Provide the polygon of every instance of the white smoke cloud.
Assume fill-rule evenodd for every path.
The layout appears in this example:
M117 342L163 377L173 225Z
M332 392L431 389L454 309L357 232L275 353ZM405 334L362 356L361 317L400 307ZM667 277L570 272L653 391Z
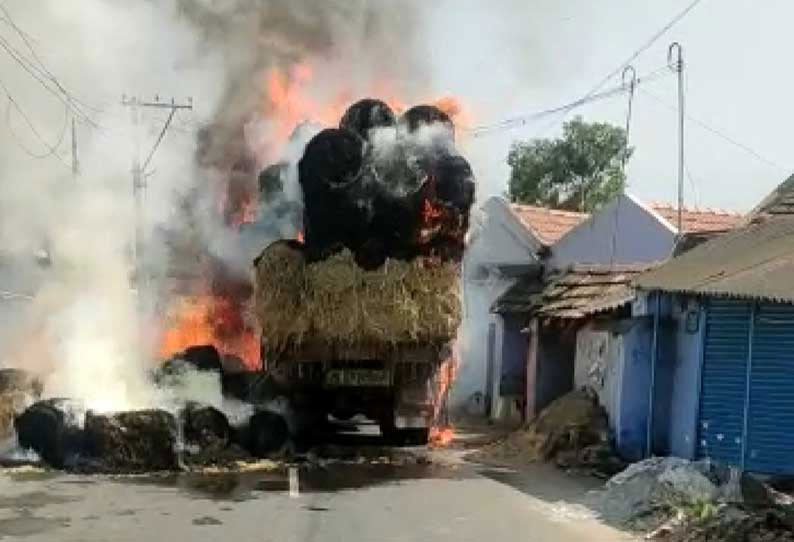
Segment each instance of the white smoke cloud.
M226 260L239 262L239 252L227 251L232 238L215 211L224 186L212 176L225 177L239 154L252 153L258 170L272 160L285 159L285 198L297 200L296 165L312 129L289 142L279 140L282 124L271 119L266 74L272 67L290 68L307 59L314 68L313 80L303 88L304 99L317 105L301 111L294 122L319 114L323 104L348 103L375 91L380 83L394 84L389 90L410 100L422 87L420 48L409 47L419 12L387 3L373 5L360 1L265 3L243 0L217 2L177 0L132 3L113 0L81 0L79 7L59 0L36 2L10 0L4 4L12 20L27 33L29 44L6 23L0 27L0 35L25 58L35 61L28 44L70 94L88 105L82 109L98 126L92 126L79 117L77 127L81 175L71 178L68 129L72 114L14 59L0 53L1 80L15 103L9 105L6 128L0 131L0 253L14 266L0 265L0 290L5 283L34 298L23 310L0 301L3 320L13 322L0 343L0 365L17 366L46 374L46 396L70 396L100 410L142 407L162 400L149 384L144 369L151 365L163 292L169 289L167 277L174 264L172 250L163 244L162 228L179 229L184 216L178 204L191 194L197 223L183 226L197 234L200 245ZM144 98L193 98L193 112L179 112L146 173L145 223L147 290L138 292L134 281L135 216L130 173L134 144L129 109L119 103L122 94ZM148 157L168 110L140 109L140 159ZM197 169L197 125L211 124L213 139L205 153L210 165ZM27 151L42 152L42 139L58 146L49 158L33 159ZM45 248L52 264L40 267L33 256ZM141 322L137 316L142 301L151 313ZM180 261L184 269L196 262ZM27 122L39 128L35 136ZM398 59L390 52L404 50Z

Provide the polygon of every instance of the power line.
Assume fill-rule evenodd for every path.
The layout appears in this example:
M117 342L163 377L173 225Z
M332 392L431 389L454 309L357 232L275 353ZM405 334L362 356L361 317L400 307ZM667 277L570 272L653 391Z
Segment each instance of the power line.
M701 128L719 137L729 143L743 150L765 164L785 172L790 172L791 168L785 167L765 157L752 148L715 128L709 125L705 122L688 113L684 116L688 121L692 122ZM640 92L651 98L671 111L678 112L678 108L652 93L640 88Z
M0 81L0 88L5 94L8 100L8 106L6 112L6 123L14 138L17 143L24 152L33 158L39 159L43 159L54 155L58 160L65 164L60 156L57 152L65 137L68 115L68 110L64 109L64 119L58 140L54 145L49 144L44 138L35 126L29 117L10 93L8 89L2 81ZM30 130L36 137L49 151L42 154L33 152L25 146L14 132L10 122L10 113L12 105L25 122Z
M467 130L474 138L494 132L498 132L511 129L529 124L550 116L567 113L586 104L611 98L629 91L629 86L622 84L604 91L584 97L563 105L531 113L508 118L491 124L472 127ZM666 76L670 73L666 66L636 79L634 86L645 84Z
M658 31L638 49L616 68L608 74L593 87L584 97L588 97L599 91L607 82L621 73L629 65L644 52L649 48L699 4L703 0L693 0L685 9L680 12L670 21L666 24Z
M551 122L544 131L566 116L568 112L574 108L596 100L605 98L599 91L607 82L618 75L644 52L649 48L698 5L703 0L693 0L688 6L676 15L658 31L655 33L623 62L603 78L581 98L575 102L573 107L567 108L563 107L550 111L544 113L549 114L560 114L560 119ZM653 73L648 75L645 79L653 75ZM525 121L519 124L522 125L527 123ZM614 94L610 95L605 97L610 97Z
M0 4L0 11L6 16L0 17L0 21L4 21L12 28L28 50L33 60L27 57L7 40L0 35L0 45L9 55L20 66L46 90L52 94L70 108L75 115L91 125L96 126L96 124L82 108L90 109L96 112L97 110L74 97L64 86L60 81L46 66L37 53L31 42L31 38L16 24L8 11L4 6Z

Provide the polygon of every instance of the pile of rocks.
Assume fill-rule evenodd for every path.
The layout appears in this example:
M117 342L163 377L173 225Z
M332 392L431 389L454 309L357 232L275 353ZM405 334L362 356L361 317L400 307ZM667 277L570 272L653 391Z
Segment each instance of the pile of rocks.
M631 529L650 533L647 538L673 542L696 542L708 540L732 541L793 540L794 512L790 503L782 502L777 493L752 475L705 460L694 462L679 458L652 458L633 464L609 480L603 490L592 493L589 497L591 507L598 511L604 520Z

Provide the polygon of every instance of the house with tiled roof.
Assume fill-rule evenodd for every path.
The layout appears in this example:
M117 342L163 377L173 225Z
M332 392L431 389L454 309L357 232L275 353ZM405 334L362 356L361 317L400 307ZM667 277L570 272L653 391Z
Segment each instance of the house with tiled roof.
M529 279L542 276L543 262L555 242L572 228L587 218L586 214L554 210L535 206L513 204L500 197L492 197L485 201L474 215L463 265L462 289L464 308L458 370L454 386L450 393L449 404L452 410L499 416L503 411L515 410L515 404L502 400L503 396L523 397L523 370L520 365L503 366L501 351L518 351L525 339L519 322L490 313L490 308L497 298L520 279Z
M452 406L474 406L498 419L514 411L519 397L525 414L533 415L552 400L572 387L577 329L602 307L621 310L630 302L633 292L625 279L625 268L646 269L668 259L677 249L692 246L734 227L742 218L740 214L711 209L684 208L681 213L682 233L677 230L678 210L670 205L645 203L630 195L621 195L592 215L510 203L502 198L490 198L481 208L481 218L473 230L464 263L463 283L464 317L461 365L453 395ZM571 299L582 299L582 311L560 311L537 303L537 297L553 282L581 281L571 293ZM538 332L544 335L543 342L555 347L535 360L538 365L527 370L527 360L532 338L526 331L533 314L541 318ZM588 277L568 276L573 268L587 269ZM599 281L617 284L616 289L599 286ZM567 324L543 326L553 320ZM545 382L532 381L543 373ZM620 296L609 294L619 290Z
M647 357L650 328L646 319L632 317L632 309L637 297L634 280L641 273L657 267L677 253L732 230L744 220L740 214L721 210L688 208L681 209L679 230L679 210L671 205L644 202L625 193L568 229L550 245L543 259L543 274L539 277L523 277L498 298L491 309L505 322L520 322L526 339L523 343L509 337L502 340L506 346L500 353L502 368L523 362L526 410L527 416L534 416L550 402L574 388L587 387L596 393L608 413L618 449L628 457L640 458L647 449L644 420L639 415L647 406L647 396L637 393L645 373L637 370L639 361ZM625 382L634 383L626 389L620 389Z
M682 209L682 231L677 230L678 210L674 206L656 203L648 204L629 194L623 194L571 229L554 243L550 260L551 267L558 268L573 264L601 264L659 262L667 260L673 253L678 243L692 244L692 239L703 240L730 230L742 220L742 214L722 210L689 208Z

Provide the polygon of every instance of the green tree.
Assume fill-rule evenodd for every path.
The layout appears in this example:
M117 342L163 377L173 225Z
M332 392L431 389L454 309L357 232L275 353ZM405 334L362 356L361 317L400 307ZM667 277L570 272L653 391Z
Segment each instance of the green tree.
M622 192L625 184L623 165L631 155L633 149L627 147L626 133L623 128L604 123L588 123L577 117L563 125L562 137L554 139L537 139L526 142L516 142L511 146L507 161L511 169L509 185L509 195L512 201L561 209L592 212Z

